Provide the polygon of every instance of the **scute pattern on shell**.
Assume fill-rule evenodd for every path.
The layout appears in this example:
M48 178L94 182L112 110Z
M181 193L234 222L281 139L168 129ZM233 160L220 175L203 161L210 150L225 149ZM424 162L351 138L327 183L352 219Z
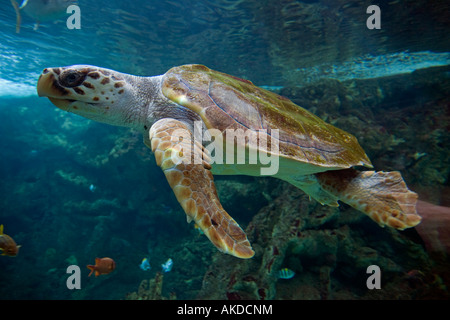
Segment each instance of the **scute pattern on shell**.
M325 122L321 119L286 98L256 86L249 81L212 70L202 65L185 65L170 69L164 76L162 87L162 91L165 96L175 102L199 114L208 128L216 128L223 132L227 129L260 130L266 130L269 136L274 128L279 130L279 156L323 167L347 168L357 165L372 167L370 161L354 136Z

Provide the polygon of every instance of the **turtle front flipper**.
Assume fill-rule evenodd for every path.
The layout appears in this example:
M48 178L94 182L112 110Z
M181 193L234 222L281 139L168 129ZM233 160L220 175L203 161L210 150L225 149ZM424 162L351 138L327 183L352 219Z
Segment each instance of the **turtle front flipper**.
M387 225L396 229L402 230L408 228L413 227L420 223L421 218L416 211L417 194L408 189L399 172L389 172L359 171L352 169L330 171L316 174L318 181L323 189L354 208L366 214L381 226Z
M155 154L157 165L161 167L177 199L183 208L187 216L188 222L193 220L216 247L221 251L240 258L250 258L255 254L244 232L236 222L223 208L219 200L208 161L209 157L205 155L202 145L193 142L192 133L184 122L173 119L166 118L158 121L151 127L150 132L151 149Z

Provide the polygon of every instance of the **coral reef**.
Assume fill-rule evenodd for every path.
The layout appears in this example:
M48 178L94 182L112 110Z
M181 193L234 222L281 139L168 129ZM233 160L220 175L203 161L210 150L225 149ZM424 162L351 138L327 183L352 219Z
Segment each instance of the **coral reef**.
M206 273L198 299L323 299L370 298L371 294L366 286L366 270L369 265L377 265L381 268L383 285L391 288L390 283L404 277L411 270L421 270L424 274L431 271L431 264L421 246L412 241L405 235L389 229L382 229L360 213L350 208L342 210L322 206L308 199L304 194L290 186L286 186L285 192L257 214L247 228L246 231L256 253L253 260L236 260L220 254L214 255L214 262ZM280 269L286 267L291 269L297 273L292 280L278 279L277 274ZM418 294L414 288L402 291L403 298L415 298ZM428 289L431 293L436 288L430 284Z
M216 177L218 192L224 207L245 228L256 252L254 259L240 260L217 252L207 239L189 224L151 154L135 133L62 115L58 110L42 114L42 109L26 107L36 102L30 99L16 109L20 115L26 110L29 117L25 121L12 110L0 111L5 124L0 129L3 146L0 210L2 223L21 248L17 259L0 259L0 297L11 299L123 299L127 292L136 292L130 298L170 298L173 291L178 299L210 298L217 299L447 299L450 284L448 256L425 251L431 243L426 234L432 236L440 226L446 228L440 234L449 234L441 217L428 225L427 211L423 213L426 235L419 229L400 232L380 228L364 215L344 205L339 208L322 207L292 186L271 177ZM450 207L448 174L450 169L449 102L450 82L448 76L449 68L441 67L386 78L342 81L328 80L309 86L277 88L281 93L324 119L356 136L378 170L399 170L410 188L419 193L420 199L442 207ZM98 256L110 256L117 262L117 269L108 276L88 278L85 266ZM76 262L82 270L82 289L75 292L64 288L67 266ZM368 290L365 285L368 275L365 270L369 264L379 265L382 271L382 291ZM156 273L169 256L174 262L173 270L164 276L164 286L159 288ZM277 274L281 268L289 268L297 274L291 279L278 279ZM149 257L152 268L147 274L138 267L143 257ZM28 128L27 132L9 124L20 121ZM97 186L93 193L89 188L90 184Z
M144 280L140 284L137 292L132 292L127 294L125 298L127 300L175 300L177 296L172 292L168 298L162 296L162 290L164 274L160 272L157 272L154 279Z
M240 261L218 254L213 257L214 262L206 273L198 298L222 299L445 299L449 297L447 289L450 283L447 273L449 262L446 253L446 236L450 231L443 208L435 210L419 205L418 209L424 216L424 223L417 228L421 240L415 230L399 232L388 229L382 229L360 213L343 205L338 209L319 206L291 186L279 185L282 191L252 219L246 231L256 252L254 259L247 261ZM401 171L410 188L419 192L420 197L443 203L447 201L444 190L448 187L448 177L450 150L441 143L449 139L448 130L450 120L447 107L450 83L447 75L449 68L443 67L424 70L407 75L357 81L324 81L319 84L303 87L289 87L281 89L281 93L337 126L356 135L377 169ZM382 284L386 290L368 290L365 284L367 277L366 268L373 264L380 266L383 275ZM296 272L296 276L289 280L277 279L277 271L286 267ZM439 246L435 244L437 231L440 236ZM430 252L423 250L422 239L427 246ZM436 249L439 253L439 259L435 260ZM441 213L433 217L432 211Z

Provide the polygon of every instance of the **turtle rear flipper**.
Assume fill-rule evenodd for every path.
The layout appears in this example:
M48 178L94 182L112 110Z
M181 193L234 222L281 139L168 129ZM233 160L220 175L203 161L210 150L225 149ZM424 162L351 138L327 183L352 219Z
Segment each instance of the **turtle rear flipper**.
M381 226L387 225L396 229L402 230L408 228L413 227L420 223L421 218L416 211L417 194L408 189L399 172L391 172L359 171L352 169L331 171L316 174L317 179L323 189L354 208L365 213Z
M20 33L21 17L20 9L23 7L19 7L18 3L14 0L11 0L11 3L14 8L14 9L16 13L16 33Z
M255 254L244 232L236 222L223 208L218 197L209 164L203 160L209 157L203 154L202 145L192 144L192 135L187 125L178 120L165 118L158 121L151 127L150 134L151 148L155 155L157 165L161 167L177 199L186 213L188 222L194 221L215 246L221 251L240 258L250 258Z

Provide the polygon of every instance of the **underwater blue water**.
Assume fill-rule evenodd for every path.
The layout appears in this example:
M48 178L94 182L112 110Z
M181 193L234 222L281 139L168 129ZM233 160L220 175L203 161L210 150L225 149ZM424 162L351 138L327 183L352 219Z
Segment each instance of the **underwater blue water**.
M95 65L137 75L158 75L177 65L197 63L252 81L257 85L280 92L285 86L300 87L316 83L324 79L347 80L372 79L405 74L431 67L441 67L450 65L449 39L442 36L442 23L436 37L414 40L401 29L411 25L399 26L399 34L376 37L372 42L345 26L344 10L357 10L359 1L354 1L352 6L331 4L327 1L243 1L203 0L160 1L78 0L81 11L81 29L67 29L65 17L56 21L42 21L36 31L34 19L23 13L20 33L16 33L16 13L7 0L0 7L0 195L0 223L22 248L17 258L0 256L0 299L124 299L127 293L137 291L142 280L153 278L170 257L174 267L164 274L164 297L173 292L181 299L195 299L216 250L198 230L187 226L185 217L164 177L138 133L93 122L57 109L46 99L37 97L36 83L43 68L79 64ZM254 178L243 178L239 180L218 180L224 191L220 198L230 201L229 213L245 227L260 208L270 203L274 196L257 192L270 190L270 181L256 186ZM114 255L117 267L111 275L86 278L86 264L93 264L96 257ZM334 19L344 19L331 25L341 26L348 43L338 48L334 54L322 53L335 48L326 13L336 12ZM83 274L81 291L66 289L66 267L70 264L80 265ZM367 35L365 7L361 7L361 34ZM436 174L443 188L448 188L448 172ZM151 267L146 272L138 266L147 256ZM305 34L326 44L304 41ZM436 140L448 141L448 128ZM388 148L402 147L402 142L396 139ZM431 22L423 34L431 34ZM263 6L274 8L272 16ZM328 30L319 36L316 29ZM377 150L372 153L377 156L383 151Z

